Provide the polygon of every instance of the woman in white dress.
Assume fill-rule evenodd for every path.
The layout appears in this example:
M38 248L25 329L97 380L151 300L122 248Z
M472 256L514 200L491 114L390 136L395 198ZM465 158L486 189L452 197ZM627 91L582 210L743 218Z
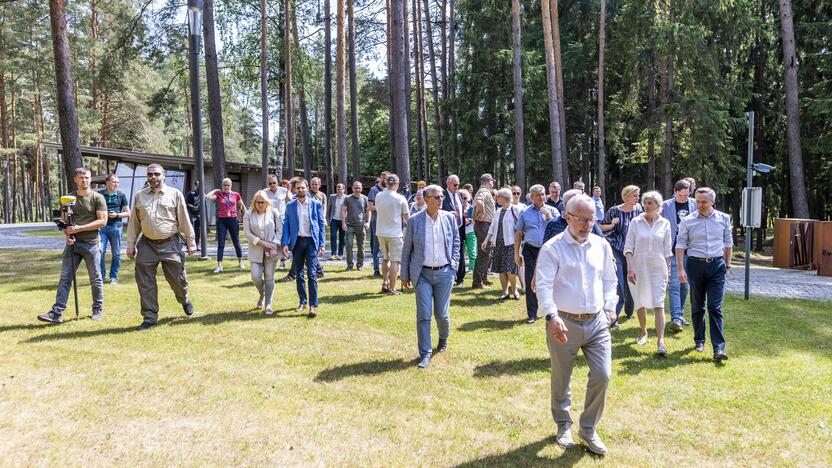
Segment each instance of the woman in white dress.
M652 191L642 195L642 204L645 212L637 216L631 221L626 238L624 252L626 258L628 273L627 277L629 289L633 298L641 330L641 335L637 342L638 346L647 343L646 309L653 309L655 313L658 353L661 357L667 354L664 344L664 306L667 283L669 278L672 239L669 221L660 215L662 196L658 192Z
M251 264L251 278L259 294L259 299L256 307L264 309L266 315L272 315L272 301L275 283L274 276L276 264L280 256L280 245L283 226L283 218L277 209L272 208L269 197L263 189L255 193L251 205L252 209L244 214L244 231L249 243L248 258Z

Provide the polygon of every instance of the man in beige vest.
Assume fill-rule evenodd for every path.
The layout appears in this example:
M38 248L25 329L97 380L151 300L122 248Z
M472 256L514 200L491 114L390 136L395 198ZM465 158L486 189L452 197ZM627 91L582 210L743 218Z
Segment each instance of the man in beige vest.
M135 277L140 296L143 321L137 330L145 330L154 326L158 319L158 305L156 276L159 263L162 263L162 270L178 301L183 307L185 314L189 316L193 314L193 306L188 297L188 285L183 247L187 247L187 255L193 255L196 249L194 233L188 217L184 195L178 190L164 184L165 172L159 164L152 164L147 167L148 186L136 193L127 231L127 257L136 260Z

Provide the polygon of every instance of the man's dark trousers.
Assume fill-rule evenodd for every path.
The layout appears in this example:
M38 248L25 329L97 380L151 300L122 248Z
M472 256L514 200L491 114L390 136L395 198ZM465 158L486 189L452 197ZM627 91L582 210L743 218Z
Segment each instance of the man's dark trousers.
M459 229L459 233L461 241L460 244L460 257L459 265L458 269L456 273L456 283L462 283L464 279L466 273L465 254L465 244L464 240L466 235L465 230L465 225L463 224Z
M696 344L705 344L705 312L706 300L709 319L710 337L714 351L724 350L725 344L722 310L725 283L726 265L722 257L714 258L710 262L694 257L688 257L686 263L686 271L690 289L692 321L694 329L694 340Z
M538 305L538 301L535 293L531 290L530 286L535 272L536 264L540 248L525 244L524 243L522 250L522 255L524 263L524 276L526 288L525 298L528 317L531 318L537 318Z
M308 283L309 294L308 303L311 307L318 307L317 280L318 252L315 247L314 240L312 237L298 237L292 250L293 260L291 270L291 274L295 277L300 304L307 304L307 294L303 276L304 264Z

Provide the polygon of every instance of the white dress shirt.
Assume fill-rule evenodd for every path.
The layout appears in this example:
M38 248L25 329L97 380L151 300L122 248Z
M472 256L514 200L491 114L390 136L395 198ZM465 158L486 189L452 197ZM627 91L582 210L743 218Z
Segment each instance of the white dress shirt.
M445 233L441 223L442 217L439 213L435 221L428 213L426 213L425 238L425 252L423 266L434 267L439 267L444 266L450 263L445 250Z
M579 244L567 230L544 244L540 251L536 267L536 278L537 296L544 315L555 314L560 310L575 314L597 313L602 309L613 310L618 300L616 292L617 280L612 249L605 239L592 233L583 244Z
M302 203L299 198L297 201L298 227L298 237L312 237L311 226L311 201L307 195L305 203Z

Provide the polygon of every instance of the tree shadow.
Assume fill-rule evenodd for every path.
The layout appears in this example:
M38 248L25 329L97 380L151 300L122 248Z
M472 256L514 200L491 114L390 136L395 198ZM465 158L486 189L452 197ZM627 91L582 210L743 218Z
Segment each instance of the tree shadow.
M465 323L457 328L460 331L473 331L485 329L486 330L505 330L526 324L525 320L501 320L487 319L489 320L484 320Z
M31 323L14 325L0 326L0 333L9 331L32 330L46 329L46 328L58 326L57 324L45 323L38 322L40 323ZM74 319L64 320L64 324L65 323L76 320Z
M545 438L502 454L490 455L479 459L466 462L456 465L457 468L465 468L503 466L533 467L574 466L587 456L600 459L601 457L588 452L583 445L577 445L569 449L562 449L562 453L555 459L540 456L539 452L548 446L555 443L555 435Z
M363 292L349 295L336 295L326 296L323 301L328 304L337 304L350 303L356 301L367 299L376 299L388 297L388 295L375 292ZM320 288L319 291L319 297L323 297L320 294Z
M455 297L455 293L452 293L450 303L451 306L462 307L489 307L501 304L498 297L486 297L482 296L468 297ZM465 293L460 295L465 296Z
M334 382L348 377L357 376L372 376L388 372L398 372L409 368L413 368L419 361L418 359L407 361L403 359L392 360L370 361L339 366L323 370L313 380L317 382Z
M49 291L53 291L57 290L57 280L54 284L50 283L42 284L37 284L20 287L15 289L15 291L20 292L26 292ZM80 288L85 286L89 287L89 283L84 284L79 284ZM86 271L85 274L86 277Z

